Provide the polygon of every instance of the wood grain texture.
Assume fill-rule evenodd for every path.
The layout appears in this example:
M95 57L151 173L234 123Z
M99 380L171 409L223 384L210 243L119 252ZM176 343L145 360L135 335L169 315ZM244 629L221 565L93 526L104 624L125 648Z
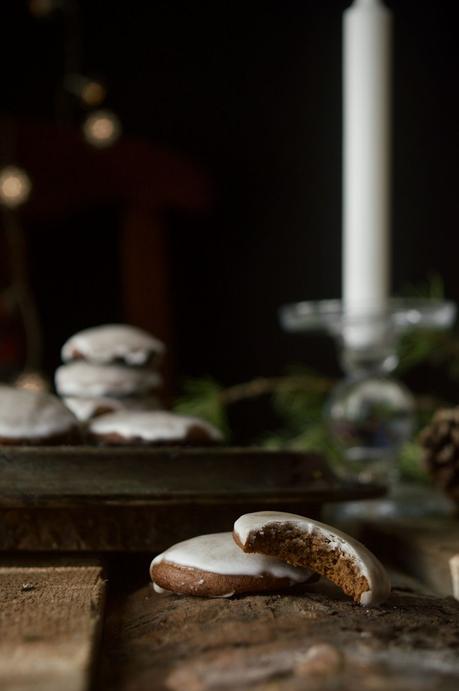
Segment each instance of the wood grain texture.
M0 561L0 689L7 691L82 691L89 687L91 667L98 640L105 598L105 584L101 564L93 562L74 562L68 564L47 561L31 564Z
M315 586L315 591L241 597L230 599L209 599L156 595L148 585L115 600L107 622L98 687L115 691L210 691L255 689L264 691L339 690L450 691L459 687L459 603L451 599L442 599L415 591L404 581L393 593L389 601L377 609L364 609L345 600L335 591L322 583Z
M459 601L459 552L450 557L449 562L450 571L452 583L453 596ZM459 544L458 547L459 550Z
M246 501L300 501L313 503L379 496L384 493L384 488L340 481L333 473L322 456L313 453L273 452L254 449L221 448L203 449L181 448L114 448L69 446L65 447L0 447L0 508L74 508L105 505L114 506L155 506L197 502L201 504L242 503Z
M458 586L459 575L454 557L459 554L459 520L452 518L418 518L387 519L375 521L366 521L362 527L362 539L387 562L392 563L420 580L440 595L453 595Z
M336 478L323 457L313 453L271 452L253 449L217 448L208 449L174 448L104 448L100 447L20 448L0 448L0 551L158 551L178 541L209 530L230 530L235 519L245 512L266 509L275 509L317 516L324 501L377 496L384 492L383 488L344 482Z
M319 506L300 502L281 503L273 500L266 504L247 503L212 505L189 504L149 507L89 507L85 509L20 509L0 510L0 551L27 552L159 552L174 543L202 533L228 531L232 530L234 522L241 514L252 511L276 509L308 515L313 518L319 518Z

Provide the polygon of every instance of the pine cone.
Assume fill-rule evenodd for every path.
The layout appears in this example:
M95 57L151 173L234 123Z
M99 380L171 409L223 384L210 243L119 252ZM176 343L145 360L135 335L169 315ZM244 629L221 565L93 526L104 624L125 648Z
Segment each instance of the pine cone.
M423 450L423 459L425 466L435 485L441 487L454 501L459 502L459 407L452 409L442 409L436 412L431 422L421 433L419 440Z

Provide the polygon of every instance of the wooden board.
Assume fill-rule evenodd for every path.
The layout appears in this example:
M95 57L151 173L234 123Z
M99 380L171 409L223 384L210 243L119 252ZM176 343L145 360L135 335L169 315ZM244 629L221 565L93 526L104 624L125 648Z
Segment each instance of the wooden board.
M459 520L454 518L418 518L381 519L376 521L367 520L362 527L362 537L385 561L396 565L416 577L441 595L455 595L459 598L459 571L457 563L459 552Z
M4 448L0 449L0 551L21 551L158 552L173 543L204 532L231 530L235 519L245 512L267 509L276 509L318 517L323 502L381 496L385 488L340 481L332 472L322 457L316 454L262 451L254 449L173 449L71 447L63 448Z
M105 506L74 509L10 509L0 510L0 550L5 552L147 552L151 554L161 551L176 542L204 533L230 531L236 519L244 512L274 509L290 511L319 518L320 505L292 501L284 504L273 499L267 503L257 503L209 505L197 503L140 507Z
M0 565L0 688L9 691L82 691L88 688L93 660L98 641L104 605L105 587L102 566L97 562L67 561L46 561L31 563L1 560Z
M389 601L379 608L365 609L346 600L323 582L304 592L251 596L228 599L208 599L156 595L150 586L144 585L133 591L120 593L112 604L107 620L97 688L113 691L184 691L250 690L293 691L335 689L354 691L358 689L409 691L456 691L459 686L459 603L451 599L442 599L418 592L410 582L402 581L394 591Z
M260 451L256 449L219 448L205 449L117 447L1 447L0 452L0 508L64 507L111 506L151 506L198 502L202 504L240 503L271 500L315 503L376 497L385 493L382 487L342 481L335 476L321 455L309 453Z

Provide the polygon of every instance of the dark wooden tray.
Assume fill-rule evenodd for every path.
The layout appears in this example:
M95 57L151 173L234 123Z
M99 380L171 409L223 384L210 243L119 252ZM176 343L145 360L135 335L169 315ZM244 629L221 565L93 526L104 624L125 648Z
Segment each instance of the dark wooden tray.
M247 511L273 508L318 516L323 503L350 500L375 498L384 494L384 487L344 481L336 477L322 456L313 453L277 452L253 449L217 448L206 449L117 447L3 447L0 451L0 550L133 550L138 551L160 549L174 541L203 532L228 530L237 516Z
M325 502L373 498L384 494L384 488L378 486L344 481L336 477L322 456L313 453L279 452L240 448L212 449L171 448L163 449L139 448L53 447L4 447L0 452L0 507L78 507L92 505L150 505L197 502L212 503L268 500Z

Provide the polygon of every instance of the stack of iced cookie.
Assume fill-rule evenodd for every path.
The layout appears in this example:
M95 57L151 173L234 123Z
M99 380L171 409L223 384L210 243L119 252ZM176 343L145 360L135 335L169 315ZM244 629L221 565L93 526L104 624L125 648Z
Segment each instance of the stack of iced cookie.
M165 351L164 344L143 330L127 325L104 325L84 330L74 335L64 344L61 353L64 364L57 369L55 377L56 390L66 405L80 421L85 423L100 415L122 411L153 410L159 408L158 394L162 380L157 368Z

